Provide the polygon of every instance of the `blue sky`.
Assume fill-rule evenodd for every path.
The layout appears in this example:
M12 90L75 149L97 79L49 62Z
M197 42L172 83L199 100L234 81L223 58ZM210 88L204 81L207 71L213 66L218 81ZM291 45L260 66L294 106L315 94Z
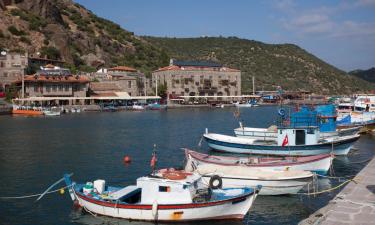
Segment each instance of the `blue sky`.
M112 0L75 0L98 15L111 20L119 24L124 28L138 35L145 35L169 37L229 36L233 36L270 43L291 43L296 44L329 63L346 71L354 69L367 69L375 66L375 0L315 0L311 1L283 0L265 0L261 1L241 0Z

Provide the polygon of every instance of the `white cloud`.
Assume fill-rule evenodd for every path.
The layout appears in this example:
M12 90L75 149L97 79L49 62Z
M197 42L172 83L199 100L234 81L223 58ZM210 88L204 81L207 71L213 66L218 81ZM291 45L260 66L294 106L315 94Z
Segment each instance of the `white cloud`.
M286 15L278 20L286 30L294 32L301 37L315 35L319 35L319 37L336 37L334 38L352 36L360 37L366 35L375 35L375 22L358 22L350 20L344 21L338 19L341 12L352 9L359 4L375 4L375 0L359 0L356 2L342 2L334 7L320 6L316 8L303 9L297 10L292 13L283 13Z
M289 12L294 11L295 5L294 1L292 0L279 0L274 2L274 6L279 10L285 12Z
M345 21L340 24L341 25L336 27L335 31L330 34L330 37L361 37L372 38L375 42L375 23L367 22L346 21Z
M358 0L357 5L362 6L375 6L375 0Z
M292 21L293 24L299 26L311 25L312 24L314 25L318 23L323 23L329 21L329 20L328 16L324 15L316 14L306 14L308 15L303 15L297 18Z

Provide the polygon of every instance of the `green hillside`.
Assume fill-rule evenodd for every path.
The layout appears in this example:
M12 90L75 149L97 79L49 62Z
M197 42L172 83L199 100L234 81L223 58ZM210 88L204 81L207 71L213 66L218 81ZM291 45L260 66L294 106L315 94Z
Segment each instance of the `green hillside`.
M227 38L219 37L183 38L170 38L142 37L151 43L164 49L172 57L177 59L212 60L216 60L227 66L242 70L243 86L243 91L251 91L251 77L255 76L257 90L275 90L276 86L280 86L284 89L289 90L308 90L320 94L348 94L356 92L364 92L375 88L373 84L356 78L328 64L306 51L295 45L289 44L266 44L261 42L231 37Z
M359 78L367 81L373 83L375 83L375 69L374 67L367 70L355 70L348 73Z

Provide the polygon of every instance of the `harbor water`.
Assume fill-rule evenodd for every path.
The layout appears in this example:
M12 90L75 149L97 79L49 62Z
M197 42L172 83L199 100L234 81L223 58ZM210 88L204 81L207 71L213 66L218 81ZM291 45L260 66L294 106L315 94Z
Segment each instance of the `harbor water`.
M151 173L150 162L154 143L157 147L158 168L171 167L182 167L184 159L184 154L181 148L186 147L200 151L212 153L201 139L206 127L212 132L222 133L232 135L234 128L238 127L238 119L234 117L234 108L196 108L192 109L176 109L164 111L146 111L142 112L128 111L119 112L70 114L54 117L0 116L0 197L11 196L20 196L41 193L53 183L61 178L64 173L74 173L73 180L81 182L92 181L96 179L105 179L107 183L121 186L133 184L136 178ZM16 199L0 199L0 224L153 224L146 222L132 222L100 216L94 216L75 207L67 193L62 195L57 192L46 196L36 203L36 198ZM339 190L316 196L295 195L291 196L259 196L248 214L243 221L219 221L214 224L296 224L327 203ZM332 175L339 177L355 175L366 165L366 161L375 155L375 136L363 135L347 157L337 157L334 161ZM241 118L246 126L265 127L272 125L277 119L277 108L272 106L241 109ZM335 179L319 179L319 190L331 188L343 181ZM133 161L129 164L123 164L123 156L130 156ZM209 221L191 224L213 224Z

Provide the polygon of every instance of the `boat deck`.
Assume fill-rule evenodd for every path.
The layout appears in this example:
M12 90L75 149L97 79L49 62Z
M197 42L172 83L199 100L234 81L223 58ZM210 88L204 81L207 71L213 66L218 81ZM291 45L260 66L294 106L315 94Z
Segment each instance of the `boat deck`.
M328 205L314 213L308 218L300 222L299 225L303 225L318 224L323 225L346 224L374 224L375 218L375 158L373 158L363 170L354 178L355 182L350 182L334 199L330 201Z

